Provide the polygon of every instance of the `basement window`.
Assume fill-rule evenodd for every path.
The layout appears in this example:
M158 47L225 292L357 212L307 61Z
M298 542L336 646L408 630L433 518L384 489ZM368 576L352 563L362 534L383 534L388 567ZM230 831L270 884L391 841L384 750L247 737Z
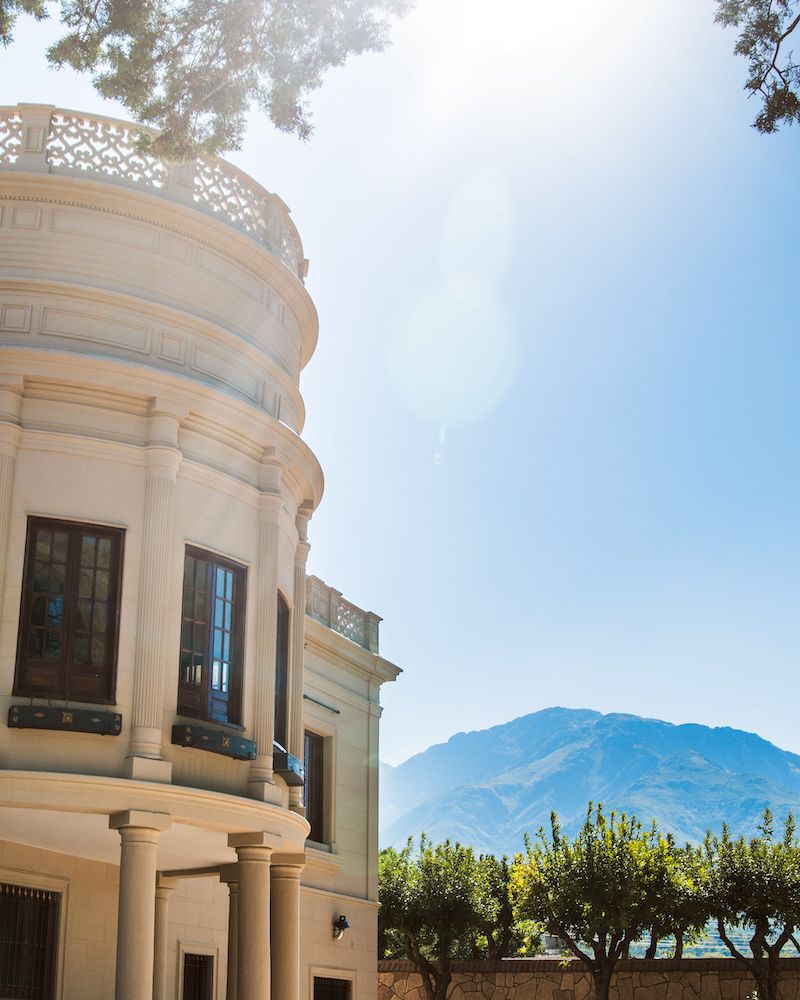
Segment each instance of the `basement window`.
M58 892L0 882L0 995L6 1000L53 1000L55 991L61 896Z

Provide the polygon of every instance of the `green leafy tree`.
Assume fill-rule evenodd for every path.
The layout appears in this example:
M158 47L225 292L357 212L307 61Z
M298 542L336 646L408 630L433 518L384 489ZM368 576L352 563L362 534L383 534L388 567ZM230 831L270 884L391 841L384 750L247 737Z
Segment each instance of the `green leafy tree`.
M709 835L706 839L706 852L711 873L710 898L720 937L736 961L749 971L756 983L759 1000L778 1000L781 952L790 941L797 947L795 935L800 923L800 844L797 839L795 819L790 813L785 820L782 838L775 840L772 814L766 809L759 829L759 835L749 840L742 837L734 840L725 826L720 838ZM747 927L753 930L749 943L750 955L743 953L732 940L731 930L735 927Z
M745 89L760 100L760 110L753 125L760 133L771 133L777 131L782 123L800 122L800 65L794 59L792 44L800 35L800 4L795 0L717 0L715 20L723 26L738 29L738 36L734 51L748 60L748 73Z
M627 956L631 944L659 922L658 892L664 883L665 855L670 849L667 841L660 837L654 827L646 831L634 817L612 813L607 817L601 804L594 808L590 802L585 823L573 841L563 837L556 813L551 814L551 831L549 835L542 829L533 843L526 837L527 856L518 856L511 874L512 892L519 916L540 921L548 931L564 940L569 950L591 972L598 1000L608 1000L610 984L618 961Z
M667 937L675 940L674 958L682 958L685 943L694 943L703 936L708 919L711 915L708 896L709 870L707 860L702 850L690 844L678 848L669 834L666 838L659 838L656 857L657 874L653 891L657 905L653 907L652 916L653 922L649 929L650 939L644 958L656 958L659 943Z
M535 946L535 930L530 926L518 927L511 905L508 887L509 868L506 858L499 861L490 856L477 856L472 849L449 841L434 846L423 834L417 852L411 838L401 852L391 848L382 851L379 860L380 907L379 916L379 948L381 958L409 958L421 976L427 1000L446 1000L452 977L452 961L464 958L502 958L524 945Z
M350 55L379 50L386 46L391 19L406 12L409 0L153 0L0 0L0 41L8 46L18 14L24 12L42 20L57 11L65 33L47 52L53 67L67 66L91 74L95 88L103 97L120 100L137 122L156 130L155 136L143 130L140 145L166 159L183 160L201 153L213 154L241 146L247 111L255 103L279 129L307 139L312 129L306 97L319 86L326 71L345 62Z

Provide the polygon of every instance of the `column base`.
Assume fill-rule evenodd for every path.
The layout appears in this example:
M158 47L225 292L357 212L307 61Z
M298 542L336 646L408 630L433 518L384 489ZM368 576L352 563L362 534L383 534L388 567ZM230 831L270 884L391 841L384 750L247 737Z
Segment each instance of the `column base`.
M270 780L262 779L254 779L252 778L248 780L248 797L260 801L276 805L281 805L283 800L283 791L279 786Z
M125 760L125 775L128 779L164 783L171 783L172 777L172 762L149 757L131 756Z

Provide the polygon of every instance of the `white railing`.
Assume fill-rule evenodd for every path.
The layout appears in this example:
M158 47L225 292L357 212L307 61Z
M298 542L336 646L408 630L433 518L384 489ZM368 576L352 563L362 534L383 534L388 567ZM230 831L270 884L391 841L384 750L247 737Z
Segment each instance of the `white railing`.
M343 598L340 592L328 586L320 579L314 576L308 576L306 583L306 612L309 616L373 653L379 653L379 624L382 618L371 612L366 612Z
M299 235L282 200L262 187L246 174L224 160L208 158L181 164L168 164L137 150L137 136L144 129L118 120L45 106L21 104L15 107L0 107L0 169L18 169L67 174L92 175L117 184L138 188L189 204L245 233L264 246L303 280L308 270Z

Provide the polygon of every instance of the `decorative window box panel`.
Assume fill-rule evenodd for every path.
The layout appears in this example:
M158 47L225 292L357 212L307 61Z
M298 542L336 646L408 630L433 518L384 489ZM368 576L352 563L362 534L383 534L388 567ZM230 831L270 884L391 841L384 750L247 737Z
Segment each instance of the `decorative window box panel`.
M187 747L208 751L239 760L255 760L257 753L256 743L235 734L193 725L175 724L172 729L172 744Z
M273 753L273 772L281 777L288 786L303 786L305 782L305 775L303 763L295 756L287 752L275 750Z
M79 709L55 707L45 707L30 705L13 705L9 707L8 722L9 728L50 730L116 736L121 733L122 719L121 714L103 710Z

